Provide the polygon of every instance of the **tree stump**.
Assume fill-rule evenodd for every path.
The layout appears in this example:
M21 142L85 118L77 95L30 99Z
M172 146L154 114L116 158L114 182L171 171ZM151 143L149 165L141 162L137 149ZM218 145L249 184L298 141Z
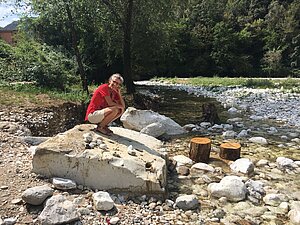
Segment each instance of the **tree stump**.
M222 143L220 146L220 155L219 153L220 158L221 158L234 161L235 160L239 158L240 158L240 154L241 146L239 143L229 142L227 143Z
M210 153L211 147L211 141L209 138L195 137L196 138L192 138L190 144L190 149L189 156L193 161L198 162L202 162L207 163L209 160Z

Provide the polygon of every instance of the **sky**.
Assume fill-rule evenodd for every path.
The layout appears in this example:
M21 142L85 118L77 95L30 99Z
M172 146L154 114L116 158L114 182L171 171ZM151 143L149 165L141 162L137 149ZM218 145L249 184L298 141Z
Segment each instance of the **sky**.
M29 11L29 9L28 7L24 7L16 9L13 4L14 1L12 0L10 1L6 1L6 3L4 3L0 1L0 27L4 27L14 21L18 20L22 13L25 13Z

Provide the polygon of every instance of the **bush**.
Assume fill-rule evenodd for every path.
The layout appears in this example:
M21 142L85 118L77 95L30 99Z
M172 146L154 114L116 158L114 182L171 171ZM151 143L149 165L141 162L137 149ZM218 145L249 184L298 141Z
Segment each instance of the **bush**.
M15 47L13 47L1 42L0 47L0 79L3 81L13 82L14 81L33 81L39 86L62 90L63 90L68 86L79 81L79 78L74 77L76 68L74 60L71 58L66 56L66 54L51 47L45 44L41 44L31 39L20 37Z
M269 79L247 79L245 82L244 86L248 87L257 88L257 87L262 88L273 88L274 86L273 82Z

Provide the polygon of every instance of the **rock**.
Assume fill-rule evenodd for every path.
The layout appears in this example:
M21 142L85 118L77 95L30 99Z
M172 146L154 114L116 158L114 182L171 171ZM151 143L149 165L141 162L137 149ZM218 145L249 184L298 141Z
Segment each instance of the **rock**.
M110 224L114 225L118 223L120 220L118 217L112 217L109 222L110 222Z
M204 128L208 128L211 127L211 123L209 122L201 122L200 125L200 127Z
M300 225L300 201L295 201L291 203L291 209L288 214L291 223L296 225Z
M44 186L39 186L30 188L26 190L22 193L22 199L27 203L33 205L41 205L47 197L52 196L54 190L48 186L46 185L42 185Z
M165 134L170 135L177 135L186 133L187 131L183 128L177 123L171 119L150 110L139 110L132 107L128 107L126 111L123 114L120 119L123 123L123 126L128 129L137 130L135 131L140 131L144 128L153 123L161 123L165 130Z
M175 202L175 206L179 208L184 210L188 210L197 209L199 206L199 202L196 196L197 195L185 195L178 197Z
M178 166L180 167L176 167L176 170L179 175L181 175L185 176L189 175L190 171L188 167L184 166Z
M263 199L263 200L265 203L265 204L273 206L279 206L281 202L285 202L289 200L288 199L286 195L282 194L267 194Z
M110 196L109 193L102 191L100 191L93 194L93 201L96 209L99 210L106 210L104 211L111 210L114 206L114 202Z
M135 195L143 193L150 193L162 194L165 192L166 178L166 162L158 151L162 147L162 143L155 138L138 132L116 127L111 127L114 133L112 136L106 137L92 131L93 136L93 140L101 137L103 142L108 147L104 149L99 147L86 150L82 135L94 129L94 125L88 124L82 124L75 127L44 142L37 147L36 152L33 157L33 172L49 177L63 177L72 180L78 184L100 190L116 190L124 192L129 192ZM138 151L135 157L128 155L128 146L131 145Z
M250 142L263 145L267 145L268 143L268 142L265 138L261 137L253 137L249 139Z
M208 191L212 194L210 195L218 198L222 197L226 197L229 201L237 202L245 199L247 190L245 185L242 181L242 179L236 176L226 176L219 182L221 183L212 183L208 185Z
M83 136L83 138L86 143L88 143L92 142L93 138L92 134L88 132L89 133L84 133Z
M162 123L155 122L155 123L150 124L145 127L144 128L140 130L140 132L154 137L158 137L166 133L166 130Z
M256 164L257 167L261 167L266 166L269 164L269 161L265 159L260 159L262 160L259 160Z
M248 191L248 199L252 202L256 204L260 203L260 202L265 194L266 194L265 192L263 183L259 181L255 181L250 179L245 184Z
M31 131L27 128L26 127L19 124L15 122L4 122L0 121L0 131L6 132L12 134L19 136L31 136Z
M232 139L236 136L236 132L231 130L223 132L223 134L222 134L225 139Z
M46 203L45 207L42 212L38 217L39 221L43 224L52 225L61 224L65 224L70 223L76 221L80 219L80 215L77 211L75 206L72 202L68 200L62 195L55 195L46 201Z
M239 159L238 159L231 164L230 167L234 172L240 172L245 174L249 174L253 172L254 172L254 165L250 159L246 158L241 158Z
M237 138L244 138L248 136L248 131L246 130L242 130L242 132L241 130L239 134L238 132Z
M24 136L26 137L21 137L21 141L22 140L26 143L32 146L35 146L40 144L49 139L51 137L40 137L28 136Z
M3 220L3 225L12 225L16 224L17 220L17 218L14 218L10 217L12 218L7 218Z
M234 107L232 107L228 109L228 113L233 114L239 113L238 112L238 110Z
M211 173L215 172L215 169L211 166L205 163L200 163L202 162L194 164L191 168L191 174L195 174L194 175L198 174L202 174L207 172L211 172Z
M189 158L183 155L177 155L173 157L173 161L174 159L177 163L177 167L184 165L192 165L193 163L192 159Z
M187 124L183 126L184 129L188 131L192 131L195 127L196 129L196 125L194 124Z
M279 157L276 159L276 163L277 163L279 168L281 169L288 168L293 168L294 161L291 159L283 157Z
M73 181L69 179L59 178L53 178L52 181L52 183L56 189L63 190L68 190L75 189L76 187L76 183Z

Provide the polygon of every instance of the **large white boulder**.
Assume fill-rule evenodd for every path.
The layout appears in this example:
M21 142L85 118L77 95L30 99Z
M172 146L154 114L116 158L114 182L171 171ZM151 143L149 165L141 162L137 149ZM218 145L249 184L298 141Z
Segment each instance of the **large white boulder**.
M245 185L240 177L234 176L226 176L219 182L221 183L212 183L208 185L208 190L211 195L212 196L220 198L221 197L225 197L229 200L235 202L237 202L245 199L246 197L247 190Z
M71 179L79 185L83 185L94 189L129 193L136 194L144 193L149 194L162 194L165 192L166 180L166 162L158 151L162 146L162 142L153 137L134 131L117 127L112 127L114 134L111 136L105 136L93 131L96 125L86 124L75 126L75 127L44 142L38 146L33 157L33 172L44 175L49 178L56 177ZM94 143L101 141L100 145L95 144L93 148L84 141L84 133L91 133ZM128 147L130 144L137 154L134 156L128 154Z
M177 123L173 120L163 115L161 115L157 113L150 110L140 110L136 109L133 107L128 107L126 111L123 114L120 119L122 122L124 127L128 129L137 130L135 131L140 131L151 124L155 123L157 124L153 127L159 128L160 133L162 131L161 127L157 125L158 124L156 123L161 124L165 131L165 134L170 135L177 135L187 133L187 131Z

